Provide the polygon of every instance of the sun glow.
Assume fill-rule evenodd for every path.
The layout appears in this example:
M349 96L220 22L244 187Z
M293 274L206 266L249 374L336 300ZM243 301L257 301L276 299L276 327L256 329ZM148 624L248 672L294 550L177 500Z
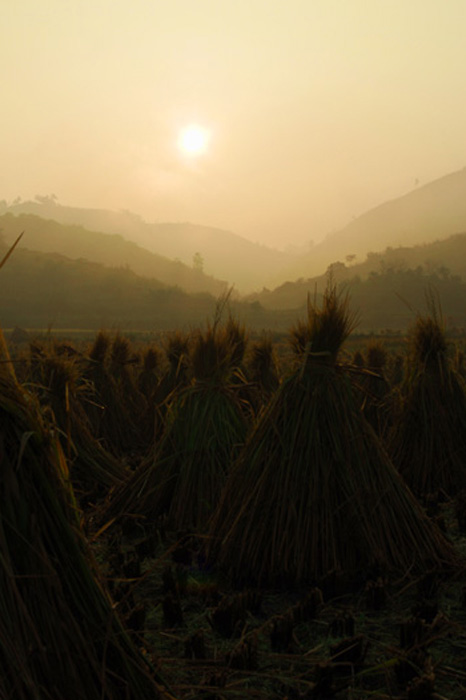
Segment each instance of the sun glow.
M195 124L191 124L180 131L178 142L178 146L183 153L190 156L198 156L206 152L209 143L210 135L208 131L204 128Z

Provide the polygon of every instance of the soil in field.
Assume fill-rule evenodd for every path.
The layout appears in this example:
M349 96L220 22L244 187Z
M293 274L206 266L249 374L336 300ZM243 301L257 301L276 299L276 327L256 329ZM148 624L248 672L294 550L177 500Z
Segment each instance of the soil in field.
M130 531L114 530L95 545L114 600L139 646L151 657L174 698L213 700L269 698L283 700L366 699L459 700L466 698L466 572L450 576L443 572L427 570L414 580L409 573L397 579L362 572L359 582L352 582L334 571L322 580L299 590L290 590L285 586L275 590L237 589L231 582L205 567L202 555L202 539L186 534L165 533L162 528L148 530L134 524ZM430 509L460 553L466 555L465 524L455 502L435 503Z

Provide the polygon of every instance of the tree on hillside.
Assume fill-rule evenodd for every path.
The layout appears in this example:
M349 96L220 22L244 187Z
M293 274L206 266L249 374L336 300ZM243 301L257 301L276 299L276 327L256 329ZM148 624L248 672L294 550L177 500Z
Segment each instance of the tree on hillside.
M193 256L192 263L193 269L199 271L199 272L203 272L204 266L204 259L200 252L196 252Z

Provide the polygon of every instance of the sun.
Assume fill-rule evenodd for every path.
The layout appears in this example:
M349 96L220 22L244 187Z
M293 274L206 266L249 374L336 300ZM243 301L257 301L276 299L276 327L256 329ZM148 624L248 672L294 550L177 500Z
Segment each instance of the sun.
M195 124L190 124L182 129L179 135L178 144L179 149L185 154L189 156L199 156L206 152L209 143L210 135L207 129Z

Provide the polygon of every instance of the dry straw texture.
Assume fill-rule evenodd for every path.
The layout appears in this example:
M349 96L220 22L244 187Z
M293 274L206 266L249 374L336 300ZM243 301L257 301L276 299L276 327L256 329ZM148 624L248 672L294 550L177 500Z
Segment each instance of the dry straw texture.
M194 334L190 356L192 379L188 386L174 394L167 411L165 430L155 450L155 455L142 463L126 484L116 490L106 511L108 517L117 517L126 513L142 517L150 522L166 514L171 527L180 530L187 528L202 531L219 499L234 453L244 441L247 427L242 407L233 378L237 375L237 338L232 343L231 326L223 327L216 324Z
M434 566L455 565L455 557L449 545L425 516L383 450L375 433L365 420L355 403L351 383L343 368L336 364L339 349L350 331L354 318L349 310L347 297L340 297L330 282L320 309L309 305L308 319L293 330L292 341L301 361L295 373L284 381L250 436L230 475L210 527L211 542L208 552L208 560L231 573L237 580L263 584L285 581L295 583L314 581L334 570L355 574L372 567L385 571L419 571L428 563Z
M90 552L80 527L77 510L69 480L66 460L54 433L45 424L34 398L19 387L3 353L0 368L0 467L1 471L0 558L0 697L12 700L64 700L119 700L133 698L152 700L160 696L159 689L142 657L127 635L114 610L110 599L99 582Z
M144 397L138 393L127 366L133 362L129 354L130 349L128 341L117 334L113 339L105 331L100 331L90 349L86 377L93 385L95 393L94 403L86 403L86 409L96 435L103 443L106 449L117 457L124 453L129 453L142 447L139 426L138 398L144 402Z
M271 398L278 387L280 382L278 364L271 339L265 336L251 345L246 369L246 373L250 387L248 393L252 405L256 414L266 405Z
M35 392L39 397L43 411L51 410L54 422L60 431L70 469L71 480L76 494L82 504L92 502L105 496L110 488L124 481L127 475L127 467L118 459L105 449L103 444L95 437L85 406L94 405L94 391L92 385L83 378L83 360L78 354L69 356L61 351L61 345L50 348L34 371L36 377Z
M417 495L424 496L440 489L452 496L466 487L466 391L463 377L454 368L448 357L448 346L445 329L438 303L431 295L428 299L428 314L418 316L411 330L409 352L406 375L400 389L400 399L388 447L393 460L406 481Z

